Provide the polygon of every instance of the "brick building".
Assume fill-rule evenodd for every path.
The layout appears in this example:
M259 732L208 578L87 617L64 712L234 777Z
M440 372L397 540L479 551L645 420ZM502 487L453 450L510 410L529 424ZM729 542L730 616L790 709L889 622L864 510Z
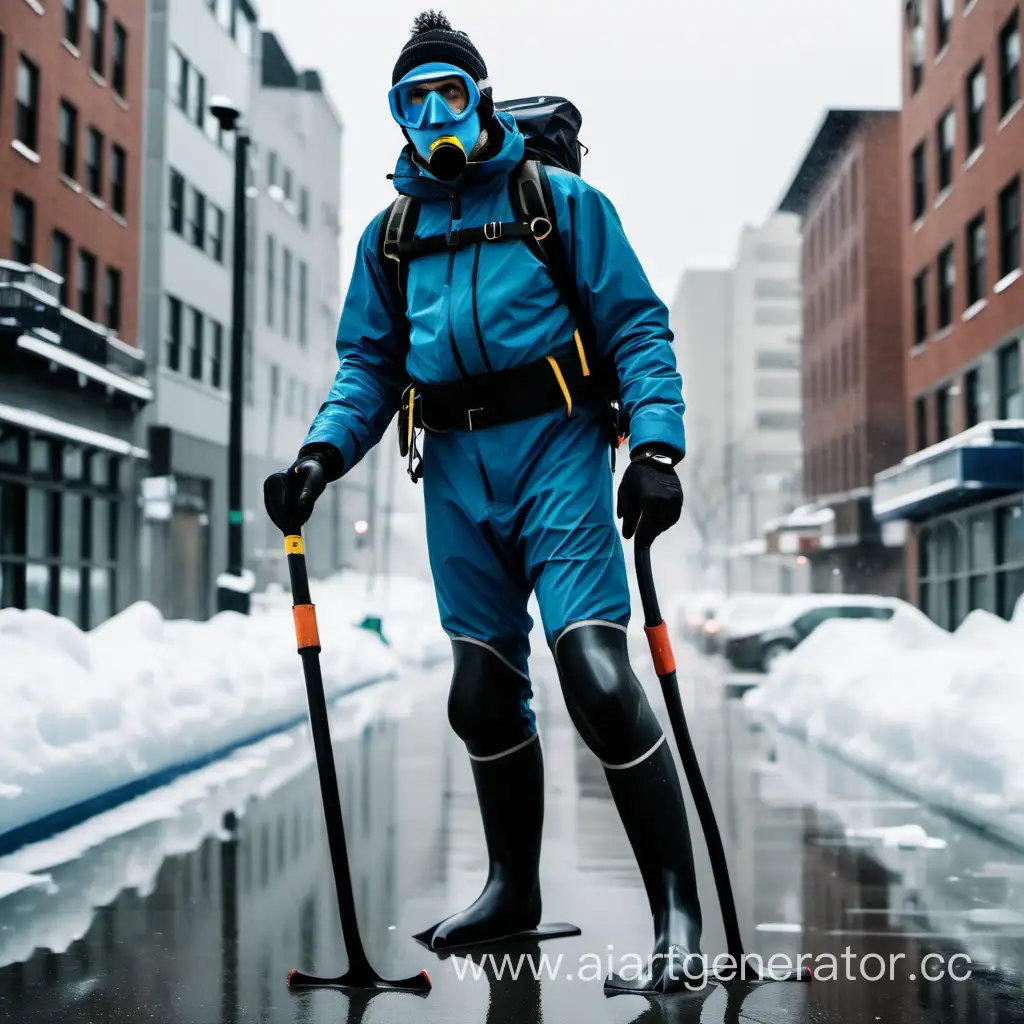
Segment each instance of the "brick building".
M136 472L145 453L138 445L138 412L152 396L137 343L144 44L147 5L131 0L6 0L0 7L0 605L45 608L88 626L134 598Z
M903 537L882 531L871 512L872 476L904 454L903 356L898 285L900 278L900 225L892 213L899 205L899 111L829 110L780 205L780 210L797 214L803 219L802 290L803 294L804 492L808 505L770 527L769 541L784 546L786 540L811 559L814 590L899 594L903 585Z
M902 304L909 447L913 454L877 478L873 505L879 518L908 520L916 524L908 560L909 588L923 609L939 623L953 629L971 609L983 608L1009 617L1024 587L1024 515L1020 504L1024 481L1024 398L1020 348L1024 330L1024 285L1021 281L1021 176L1024 165L1024 116L1021 112L1021 4L1015 0L916 0L906 4L903 46L903 101L899 219L903 236Z

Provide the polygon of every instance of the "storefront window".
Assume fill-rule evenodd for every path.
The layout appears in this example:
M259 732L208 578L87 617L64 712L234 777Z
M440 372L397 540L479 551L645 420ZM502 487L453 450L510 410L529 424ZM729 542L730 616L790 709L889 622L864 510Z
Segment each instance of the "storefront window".
M62 495L61 502L61 518L62 534L61 557L64 562L79 562L82 557L82 529L83 497L78 494L67 492Z
M51 611L51 600L50 571L47 566L35 564L29 564L25 567L26 589L26 608Z
M27 545L26 552L29 557L44 558L52 555L52 523L53 495L51 491L36 487L29 487L28 492L27 515Z
M53 443L47 440L33 439L30 445L30 452L29 467L31 474L50 478L53 474Z
M1018 505L999 509L997 519L997 540L998 560L1001 565L1017 563L1024 563L1024 508Z
M971 610L980 609L996 613L994 580L992 574L984 574L971 577L969 584L969 606Z
M973 517L970 521L970 570L989 569L994 565L995 559L993 521L990 512Z
M63 616L84 627L97 624L113 613L116 591L118 485L122 458L68 441L57 442L22 431L0 430L0 607L32 607Z
M1024 592L1024 569L1017 569L998 573L996 577L996 585L998 609L998 614L1007 620L1012 617L1017 601Z
M59 591L58 614L74 622L79 623L81 614L80 608L82 571L78 568L64 566L59 571Z
M112 613L112 587L111 582L112 574L110 570L92 568L89 573L90 618L89 627L94 626L108 618Z

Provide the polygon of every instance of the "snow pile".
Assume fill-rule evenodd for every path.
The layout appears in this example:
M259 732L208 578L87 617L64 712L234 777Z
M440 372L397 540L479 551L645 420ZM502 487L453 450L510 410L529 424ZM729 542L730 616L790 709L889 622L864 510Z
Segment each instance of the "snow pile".
M90 632L43 611L0 610L0 812L0 834L134 781L184 765L302 719L306 716L305 686L286 594L261 595L251 617L225 611L206 622L166 621L153 606L139 602ZM322 643L321 665L328 699L374 679L395 674L406 660L420 659L414 647L431 636L438 653L450 647L439 625L432 590L418 581L391 581L392 619L384 622L402 642L389 649L371 632L355 627L367 605L357 580L313 585Z
M1024 638L1024 600L1009 623L985 611L973 611L952 635L907 604L900 606L891 621L828 620L789 656L781 660L762 687L745 695L745 704L782 725L943 805L974 812L990 820L1024 813L1024 718L1017 713L1024 684L1024 667L1019 654Z

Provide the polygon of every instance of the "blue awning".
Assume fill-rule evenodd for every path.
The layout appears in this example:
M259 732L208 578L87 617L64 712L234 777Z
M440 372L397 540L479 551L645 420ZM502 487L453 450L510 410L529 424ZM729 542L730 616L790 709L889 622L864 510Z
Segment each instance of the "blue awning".
M1024 421L1013 420L982 423L946 440L907 457L899 464L875 476L872 500L873 513L877 521L905 520L920 521L1004 494L1024 491Z

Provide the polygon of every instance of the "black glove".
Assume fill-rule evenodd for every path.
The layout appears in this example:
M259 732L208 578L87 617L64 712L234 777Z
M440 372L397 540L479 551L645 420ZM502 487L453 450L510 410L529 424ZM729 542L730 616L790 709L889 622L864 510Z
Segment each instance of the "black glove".
M623 537L628 540L635 535L636 543L643 547L650 546L658 535L671 527L679 520L683 504L682 487L674 467L680 456L675 450L663 445L650 445L633 453L618 490L617 516L623 520Z
M297 534L310 517L317 499L324 491L330 477L323 458L316 454L301 455L288 469L271 474L264 482L264 497L266 510L271 520L286 535Z

